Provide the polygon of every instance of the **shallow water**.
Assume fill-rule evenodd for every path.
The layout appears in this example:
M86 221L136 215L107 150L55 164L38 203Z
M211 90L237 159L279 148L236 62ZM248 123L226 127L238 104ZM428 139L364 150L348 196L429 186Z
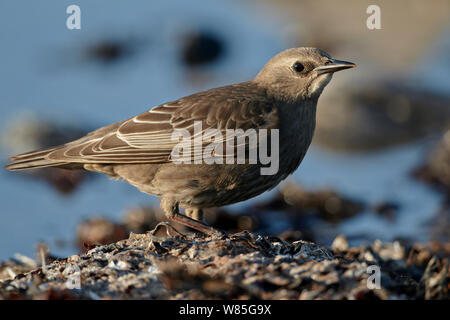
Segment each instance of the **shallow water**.
M196 91L251 78L272 55L289 46L286 40L279 37L284 26L277 19L268 20L263 13L233 2L192 1L188 3L180 0L167 3L139 2L139 6L130 6L124 2L108 2L107 10L95 4L107 2L77 1L82 11L82 30L70 31L65 28L65 9L71 1L39 1L27 3L26 8L18 1L7 0L0 3L0 38L2 42L0 82L0 121L3 129L7 126L7 122L26 110L32 110L35 115L77 125L85 124L99 126L125 119L158 104ZM423 141L377 152L351 154L331 152L317 147L311 148L300 168L291 178L308 188L331 187L350 197L363 200L371 204L391 200L400 203L400 211L393 223L369 211L347 220L334 228L325 225L318 230L323 241L328 241L336 234L342 232L350 237L362 239L380 238L388 240L398 237L410 237L422 241L427 241L426 223L437 211L442 200L440 195L409 177L409 171L422 162L428 144ZM70 196L62 196L45 183L0 170L1 217L0 228L0 260L10 257L17 252L33 256L37 240L46 242L53 254L64 256L75 253L73 242L77 223L94 214L101 214L119 220L124 209L142 204L158 204L157 199L143 194L123 182L112 182L103 176L84 183ZM216 31L225 41L227 48L224 58L214 65L193 73L179 63L177 56L177 41L187 29L203 28ZM134 52L116 63L107 64L89 60L85 53L87 47L103 39L128 39L129 35L137 41ZM249 201L254 202L274 195L275 190ZM249 205L248 201L232 206L235 210ZM57 239L66 242L63 247L56 245ZM4 150L0 157L5 160L9 154Z

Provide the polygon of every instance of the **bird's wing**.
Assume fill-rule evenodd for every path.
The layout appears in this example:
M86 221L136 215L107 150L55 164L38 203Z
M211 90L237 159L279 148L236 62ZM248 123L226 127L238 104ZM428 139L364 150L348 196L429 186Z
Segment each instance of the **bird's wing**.
M49 161L54 161L60 163L163 163L173 161L171 154L175 146L179 145L179 140L172 137L175 132L188 133L193 140L200 135L211 136L212 131L207 129L218 129L222 136L210 141L202 140L202 149L211 142L218 143L223 143L227 140L226 129L240 129L244 130L266 128L270 129L278 127L278 114L274 104L270 101L259 91L250 92L238 86L229 86L203 92L155 107L148 111L125 121L108 126L95 131L82 138L62 146L35 153L39 157ZM26 160L27 156L23 155L10 159L14 161ZM199 155L192 150L191 156L192 160ZM248 139L243 139L244 142L248 148ZM186 161L181 155L178 160ZM197 130L200 123L201 131Z

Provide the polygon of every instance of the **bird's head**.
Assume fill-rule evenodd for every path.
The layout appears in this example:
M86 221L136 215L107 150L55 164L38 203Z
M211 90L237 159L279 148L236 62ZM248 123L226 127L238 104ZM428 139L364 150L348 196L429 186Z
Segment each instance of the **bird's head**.
M254 80L260 85L264 86L268 91L281 96L286 99L295 101L299 99L317 99L331 79L334 72L355 67L353 63L334 59L327 53L320 49L303 47L289 49L282 52L272 58L257 75Z

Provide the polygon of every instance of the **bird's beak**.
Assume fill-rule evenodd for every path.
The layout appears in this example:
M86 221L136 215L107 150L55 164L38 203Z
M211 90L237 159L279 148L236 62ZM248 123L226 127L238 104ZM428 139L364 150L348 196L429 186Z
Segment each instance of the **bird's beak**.
M321 66L315 68L314 70L318 72L318 74L331 73L342 70L352 68L357 66L354 63L335 59L331 59L331 63Z

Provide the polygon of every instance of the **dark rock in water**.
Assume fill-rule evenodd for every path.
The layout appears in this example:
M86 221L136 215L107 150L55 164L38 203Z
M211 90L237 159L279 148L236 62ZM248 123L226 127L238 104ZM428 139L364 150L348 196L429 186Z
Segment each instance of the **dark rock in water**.
M68 195L75 191L78 186L87 178L91 178L95 176L89 172L85 172L81 170L70 170L66 169L54 168L47 168L37 169L32 173L26 175L29 176L44 180L45 181L58 191L64 194Z
M449 260L424 246L406 247L397 242L391 243L375 242L369 246L351 247L342 244L335 253L319 245L304 241L287 242L275 237L264 237L250 232L242 232L217 238L194 236L156 237L149 234L133 234L127 239L108 245L96 247L84 254L54 261L42 267L24 265L19 261L10 261L0 264L0 298L7 299L226 299L442 299L448 298L449 275ZM378 266L379 282L369 279L374 273L370 266Z
M120 61L130 56L135 52L136 48L136 44L131 41L127 40L104 40L90 46L86 49L86 53L87 57L93 60L107 64L115 63Z
M123 225L114 223L103 217L98 217L87 220L80 223L77 229L77 242L78 246L81 251L87 251L91 249L96 246L101 245L109 244L124 239L129 235L126 229Z
M298 240L314 241L314 237L312 233L307 231L308 230L287 230L278 235L278 236L281 240L289 242L300 241Z
M25 115L27 114L8 120L8 126L2 131L2 148L9 153L17 153L60 145L83 136L89 132L89 128L82 128L67 124L55 121L45 120L33 115Z
M385 217L390 220L392 220L400 208L400 205L395 202L387 201L375 205L373 209L377 213Z
M230 232L236 232L246 230L255 230L259 227L261 222L257 215L248 214L242 213L234 214L227 212L225 209L221 208L219 209L210 209L206 211L205 218L206 222L211 225L217 228Z
M432 150L428 156L425 164L420 168L416 169L413 173L413 175L422 180L433 185L445 193L450 197L450 130L447 130L444 134L441 139Z
M184 64L193 67L208 64L214 62L223 56L225 52L225 44L219 35L209 31L199 31L187 35L183 42L181 50L181 59Z
M109 42L111 43L105 43L101 44L96 47L92 48L91 52L92 56L94 56L106 62L110 62L116 60L120 58L124 55L125 49L122 43L115 43Z
M292 184L284 184L280 190L280 194L267 203L257 205L257 209L262 210L280 210L290 212L294 212L297 214L316 214L322 219L332 223L336 223L342 220L353 216L360 212L364 209L364 204L360 202L346 198L331 190L307 191L296 185Z
M167 219L164 213L160 209L156 209L148 207L138 207L127 210L123 219L123 224L126 228L128 233L132 232L135 233L143 233L154 228L158 223Z
M450 96L436 93L399 82L394 83L386 81L372 81L365 85L353 83L345 88L338 88L324 95L317 108L317 128L315 138L315 142L331 148L350 150L367 150L385 147L415 140L431 133L438 133L450 125Z

